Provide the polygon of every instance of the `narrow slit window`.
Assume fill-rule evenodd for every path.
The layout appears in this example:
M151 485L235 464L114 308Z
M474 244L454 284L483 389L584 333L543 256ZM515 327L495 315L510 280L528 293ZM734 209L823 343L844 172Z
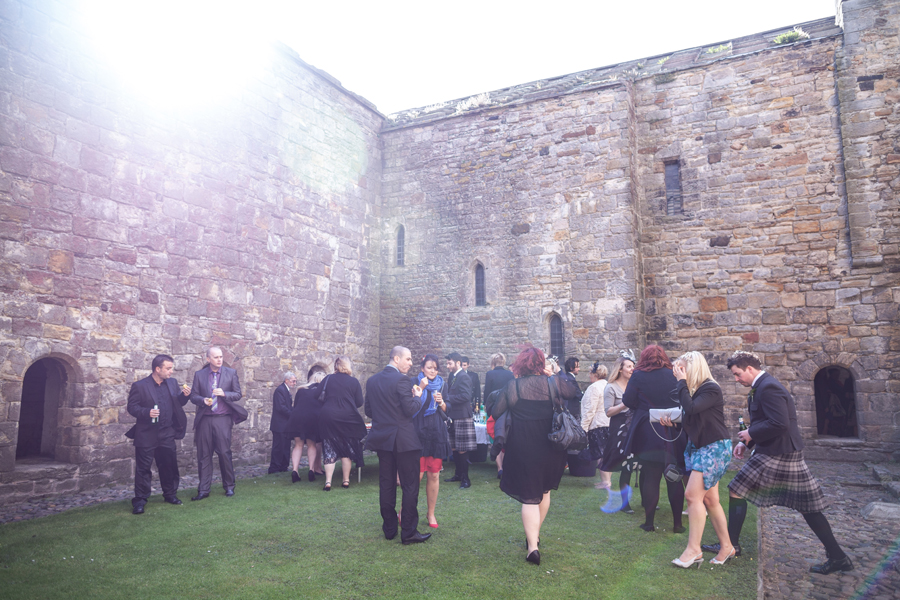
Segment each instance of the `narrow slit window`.
M475 270L475 302L476 306L486 306L485 283L484 268L481 264L477 264Z
M400 225L397 234L396 266L405 266L405 228Z
M550 328L550 353L558 358L560 365L565 359L565 355L564 336L562 318L555 314L551 316L549 324Z
M683 203L682 188L679 162L674 161L665 163L666 210L666 214L670 216L683 215Z

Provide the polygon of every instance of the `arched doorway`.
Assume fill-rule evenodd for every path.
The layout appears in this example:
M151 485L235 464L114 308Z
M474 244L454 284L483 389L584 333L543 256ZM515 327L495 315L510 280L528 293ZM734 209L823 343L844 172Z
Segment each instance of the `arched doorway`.
M20 409L16 450L16 460L31 457L55 458L58 427L58 412L66 382L66 371L56 359L44 358L31 365L24 375Z
M858 437L857 408L855 398L855 383L851 372L843 367L832 365L823 368L815 375L814 384L818 435L823 436L829 436L845 438L850 437Z

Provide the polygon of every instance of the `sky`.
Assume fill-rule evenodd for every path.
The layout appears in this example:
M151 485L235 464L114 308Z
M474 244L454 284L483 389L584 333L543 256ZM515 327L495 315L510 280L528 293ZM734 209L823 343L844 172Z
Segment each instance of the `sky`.
M250 73L257 49L274 38L293 48L303 60L339 79L344 87L374 103L382 114L439 103L527 82L722 41L835 15L835 0L543 0L482 0L478 2L430 2L419 0L156 0L150 4L113 0L83 0L92 37L113 63L147 91L174 102L186 99L189 87L198 92L239 82L241 73Z

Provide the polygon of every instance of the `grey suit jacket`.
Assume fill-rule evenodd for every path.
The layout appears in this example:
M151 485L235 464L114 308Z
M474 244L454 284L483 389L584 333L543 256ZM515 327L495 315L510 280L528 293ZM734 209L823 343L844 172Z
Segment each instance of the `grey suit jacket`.
M246 410L236 402L241 399L242 395L236 370L223 365L220 369L219 387L225 392L224 398L220 398L231 410L231 414L234 425L246 420L249 416ZM203 417L211 413L213 409L205 404L204 399L213 396L209 384L209 378L210 368L208 363L205 367L195 372L191 392L190 401L197 406L195 414L194 429L196 430Z

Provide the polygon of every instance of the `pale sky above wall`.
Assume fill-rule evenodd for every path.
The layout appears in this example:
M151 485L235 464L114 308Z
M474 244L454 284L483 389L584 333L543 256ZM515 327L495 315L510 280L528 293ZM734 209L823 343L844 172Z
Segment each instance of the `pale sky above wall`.
M280 39L309 63L329 73L350 90L373 102L383 114L434 104L517 84L721 41L835 15L835 0L528 0L483 0L479 2L433 2L418 0L264 0L157 0L152 3L135 3L118 0L81 0L87 8L85 26L105 57L147 98L152 94L165 104L187 101L192 90L202 104L204 88L240 85L240 68L252 71L251 57L266 38ZM192 52L203 55L194 62Z

